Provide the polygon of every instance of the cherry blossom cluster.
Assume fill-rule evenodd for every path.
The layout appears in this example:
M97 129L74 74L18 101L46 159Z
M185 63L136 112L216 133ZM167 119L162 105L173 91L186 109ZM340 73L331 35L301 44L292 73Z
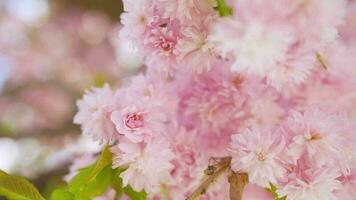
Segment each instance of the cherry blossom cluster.
M81 126L83 133L102 143L109 144L114 155L113 166L125 169L120 175L124 185L130 185L134 190L147 192L149 199L186 199L198 188L204 178L209 175L205 169L224 158L231 158L230 169L236 173L247 173L250 184L246 189L245 200L256 194L256 190L266 193L262 188L276 187L279 197L286 196L286 200L317 200L354 199L356 192L356 158L355 153L356 131L356 57L356 34L352 28L356 2L340 0L294 0L238 0L223 1L207 0L124 0L124 12L121 17L122 28L119 37L129 41L133 48L144 58L145 68L138 74L123 81L120 88L114 90L108 85L90 90L78 102L79 111L73 121ZM229 199L228 170L200 198L206 200ZM257 199L273 199L272 195L268 193ZM230 11L226 14L220 13L222 5Z

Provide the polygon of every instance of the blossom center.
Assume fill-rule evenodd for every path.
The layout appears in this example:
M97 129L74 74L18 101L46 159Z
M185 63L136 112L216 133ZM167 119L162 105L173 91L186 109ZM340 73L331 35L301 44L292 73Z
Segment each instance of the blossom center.
M171 52L173 50L174 42L170 41L165 38L161 37L159 42L158 45L159 48L166 52Z
M135 114L130 114L127 116L125 121L125 125L131 129L134 129L139 128L144 126L144 119L142 114L134 113Z
M322 139L321 134L319 134L319 133L315 131L311 131L311 136L309 140L312 141L314 141Z
M266 156L264 152L261 151L261 152L256 153L257 159L262 162L266 160Z

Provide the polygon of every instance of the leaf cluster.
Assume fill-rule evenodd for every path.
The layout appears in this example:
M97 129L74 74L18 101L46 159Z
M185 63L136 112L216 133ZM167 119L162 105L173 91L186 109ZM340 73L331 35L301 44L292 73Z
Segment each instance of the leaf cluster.
M120 168L114 169L112 167L112 154L108 146L101 153L97 161L90 165L79 170L77 174L72 178L68 184L63 187L54 190L51 196L51 200L90 200L105 193L110 188L114 189L116 193L118 200L121 195L125 194L133 200L145 200L147 195L144 191L138 192L134 191L130 186L123 187L122 181L119 175L125 170ZM4 196L10 200L46 200L31 183L23 178L9 175L0 170L0 196Z

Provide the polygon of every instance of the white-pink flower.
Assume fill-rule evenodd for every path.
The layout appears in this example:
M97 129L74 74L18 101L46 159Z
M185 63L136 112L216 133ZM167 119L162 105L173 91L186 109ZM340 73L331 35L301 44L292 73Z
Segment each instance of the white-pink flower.
M113 166L116 167L128 168L119 175L123 180L123 185L125 186L129 185L136 191L140 191L144 190L149 193L154 193L159 191L162 184L166 184L171 181L171 177L170 173L173 168L173 164L170 162L174 159L174 155L167 142L163 140L155 140L147 144L139 143L133 143L128 140L123 140L111 149L114 155L113 160Z
M107 84L102 88L95 88L91 91L87 91L83 98L77 102L78 109L79 109L78 113L74 116L74 123L81 125L81 127L83 134L91 136L94 140L98 140L101 142L110 142L118 138L118 134L116 131L115 127L110 118L110 116L113 110L113 105L114 97L113 93L111 89Z
M302 113L293 111L285 126L292 138L292 143L288 147L290 155L293 155L294 159L299 159L304 153L311 159L313 159L321 166L325 164L331 164L333 165L342 158L343 153L348 151L347 141L349 124L345 116L333 113L324 112L317 108L309 108Z
M230 150L232 158L231 167L235 172L244 172L248 173L250 182L263 187L268 187L270 183L277 183L279 178L283 178L286 172L283 164L281 155L285 149L285 142L280 132L273 132L268 129L259 129L256 127L244 130L239 133L232 136L232 140L230 144Z
M182 110L181 115L182 120L189 126L196 128L199 132L204 134L209 133L220 135L227 132L230 135L232 131L236 130L239 123L244 114L244 103L246 99L245 95L239 87L243 78L236 74L230 74L223 66L219 66L217 62L210 71L193 77L190 83L182 93L181 98L180 109ZM178 82L177 84L182 84Z
M171 97L166 87L160 83L155 85L155 80L150 81L144 76L139 75L132 78L128 86L118 91L115 96L115 109L111 115L111 119L114 124L119 134L123 135L133 142L138 143L136 142L146 141L152 138L161 137L168 132L168 124L173 122L172 116L175 114L176 103L175 98Z
M153 8L152 1L150 0L134 0L136 1L128 0L123 0L124 8L125 12L121 15L121 22L124 26L122 30L121 31L122 37L126 38L128 37L134 39L132 40L136 40L142 37L148 25L152 22L153 18Z
M235 61L231 68L232 71L242 72L245 71L260 75L266 75L269 70L284 60L289 46L294 42L293 31L290 27L283 25L266 24L259 22L250 21L247 23L242 23L242 20L222 19L214 27L214 31L209 37L210 42L215 43L217 51L223 56L233 55Z
M288 174L290 179L286 185L280 186L277 191L280 196L287 196L287 200L338 200L334 193L338 189L341 187L340 181L336 180L339 175L337 170L326 168L312 167L306 166L305 167L303 163L302 166L297 166L295 170L292 174Z
M182 36L183 34L183 38L179 40L176 46L176 52L178 56L179 61L182 61L184 65L193 70L199 73L209 70L211 67L211 63L212 59L216 56L214 50L214 46L207 39L207 29L194 27L188 27L183 30Z
M165 117L164 113L159 113L158 110L155 111L151 104L147 102L149 100L142 100L139 102L132 102L132 105L127 105L127 106L113 112L112 111L111 118L112 121L115 125L117 131L121 134L125 136L133 142L140 142L149 138L154 137L160 136L164 130L163 126L167 119Z

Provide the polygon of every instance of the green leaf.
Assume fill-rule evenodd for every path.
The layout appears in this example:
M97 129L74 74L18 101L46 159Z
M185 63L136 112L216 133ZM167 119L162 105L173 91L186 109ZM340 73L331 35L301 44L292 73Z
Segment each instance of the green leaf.
M146 200L147 194L145 191L137 192L133 190L130 186L128 186L123 189L125 193L126 194L133 200Z
M231 16L232 14L232 8L228 6L226 2L224 1L226 0L217 0L217 8L216 8L218 12L221 17L227 16Z
M105 147L102 152L97 161L93 164L81 169L77 173L63 190L55 191L58 193L52 195L52 198L57 197L54 195L59 195L61 193L67 194L68 198L70 197L74 200L89 200L106 192L113 183L117 170L112 169L112 154L109 147ZM61 198L57 200L62 200Z
M45 200L34 186L28 181L20 177L13 176L7 175L2 172L1 171L0 182L0 195L4 196L11 200Z
M94 167L94 165L90 165L90 166L80 169L77 175L73 177L69 184L68 185L68 191L72 192L76 192L77 191L81 188L87 184L89 175L91 174L92 170Z
M63 189L59 189L55 190L52 194L51 199L54 200L74 200L74 195L70 192L67 191Z
M102 194L107 191L107 190L112 183L113 179L115 175L115 170L110 167L112 166L107 166L97 175L95 179L89 182L76 194L76 199L78 199L77 197L85 197L89 198L101 195Z
M279 197L278 193L277 192L277 188L274 184L270 183L270 188L267 188L268 191L272 193L275 200L286 200L286 196L282 197Z
M109 148L110 147L105 147L100 156L94 167L94 168L88 178L89 180L90 181L94 179L103 169L109 165L111 165L112 161L112 154Z

